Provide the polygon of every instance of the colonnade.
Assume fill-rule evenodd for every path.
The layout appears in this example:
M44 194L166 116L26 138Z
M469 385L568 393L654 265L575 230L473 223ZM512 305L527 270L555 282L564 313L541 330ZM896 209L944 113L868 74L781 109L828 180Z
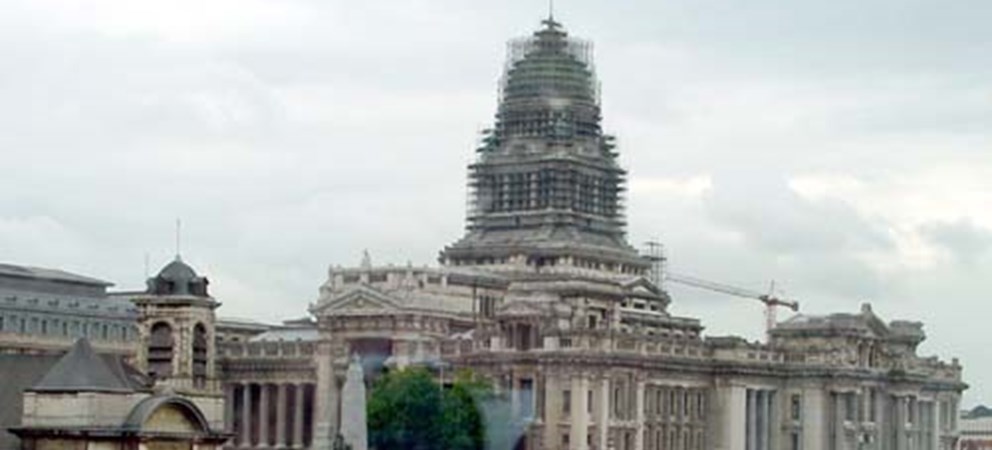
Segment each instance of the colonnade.
M773 405L775 390L748 389L746 399L746 450L766 450L774 447L771 442L775 421L773 417L774 410Z
M314 383L251 383L233 383L225 386L225 428L234 434L226 447L239 449L250 448L305 449L312 445L314 417Z

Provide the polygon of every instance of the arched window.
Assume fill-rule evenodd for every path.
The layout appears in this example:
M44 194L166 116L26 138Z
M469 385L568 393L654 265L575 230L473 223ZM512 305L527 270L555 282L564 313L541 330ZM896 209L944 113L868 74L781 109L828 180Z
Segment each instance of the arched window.
M163 377L167 377L173 375L173 335L171 326L164 322L158 322L151 327L148 345L148 352L147 359L149 375L156 378Z
M207 331L203 324L198 323L194 328L192 347L192 365L194 386L199 387L204 387L207 375L208 347Z

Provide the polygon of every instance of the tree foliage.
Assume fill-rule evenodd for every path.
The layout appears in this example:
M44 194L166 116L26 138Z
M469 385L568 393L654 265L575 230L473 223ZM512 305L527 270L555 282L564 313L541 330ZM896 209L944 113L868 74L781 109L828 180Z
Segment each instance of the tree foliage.
M382 377L374 387L368 405L369 446L381 450L426 450L430 449L463 450L480 450L484 448L485 438L484 422L479 406L483 398L489 395L490 389L486 383L467 372L459 373L451 387L443 392L440 386L425 369L407 369L390 373Z

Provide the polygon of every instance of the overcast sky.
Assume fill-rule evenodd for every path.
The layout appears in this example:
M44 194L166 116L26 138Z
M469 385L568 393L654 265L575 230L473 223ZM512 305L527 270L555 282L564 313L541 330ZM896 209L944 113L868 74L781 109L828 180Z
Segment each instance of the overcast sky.
M174 256L174 218L182 217L182 256L211 279L212 292L224 304L219 314L274 322L304 314L331 265L356 265L366 247L377 264L433 264L439 250L463 232L466 172L478 131L491 124L506 40L532 32L547 12L542 1L169 0L7 0L0 16L0 261L68 269L115 282L120 290L143 287L147 253L154 273ZM650 238L665 242L672 270L763 291L771 280L809 313L854 312L867 300L884 319L923 320L929 337L920 352L961 357L971 388L964 403L992 402L992 360L988 359L992 241L992 4L987 0L818 0L685 0L609 2L559 1L556 14L572 34L594 40L606 128L619 137L622 164L630 171L629 236L637 247ZM700 317L711 335L762 336L762 309L759 303L672 286L672 313Z

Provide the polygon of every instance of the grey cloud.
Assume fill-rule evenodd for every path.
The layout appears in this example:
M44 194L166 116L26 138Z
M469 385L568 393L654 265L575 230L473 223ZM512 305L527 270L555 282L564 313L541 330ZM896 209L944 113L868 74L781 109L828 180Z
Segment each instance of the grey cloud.
M967 220L960 220L953 222L936 222L920 227L919 232L930 242L950 252L957 261L966 265L974 264L982 259L992 247L992 231Z
M124 287L141 287L146 252L153 270L173 257L173 219L184 218L184 256L210 277L225 314L274 320L303 313L331 264L354 264L365 247L381 263L433 263L437 250L463 233L466 171L478 129L491 123L505 40L534 30L545 8L530 1L468 2L454 0L365 2L291 0L277 4L294 9L292 20L255 13L245 26L199 22L194 26L229 30L207 37L169 36L168 18L124 21L125 31L95 28L92 16L29 0L13 1L0 17L0 196L0 255L8 261L65 268L109 279ZM968 320L955 313L981 304L983 266L965 276L951 268L876 274L856 254L892 251L886 224L860 215L841 201L809 201L787 191L787 177L819 169L880 180L968 156L980 165L992 138L980 124L988 121L990 30L986 25L992 3L976 0L948 4L918 1L753 2L689 1L607 3L582 0L559 5L557 15L573 34L595 41L607 129L618 134L622 161L634 179L712 175L714 190L700 199L650 193L630 196L631 242L660 238L669 246L673 269L761 291L772 278L814 312L853 310L867 297L893 317L927 318L934 344L966 349L978 381L986 381L981 350L965 345L982 330L954 325ZM703 317L712 334L760 330L760 307L684 288L676 293L675 311ZM945 224L925 232L938 246L983 248L981 237ZM927 301L941 296L957 309L937 315Z
M833 199L812 200L804 199L790 189L785 179L759 172L744 171L730 176L714 178L714 188L705 199L707 211L712 219L728 228L741 234L746 243L759 249L783 256L882 250L892 249L892 242L885 225L865 218L849 205Z

